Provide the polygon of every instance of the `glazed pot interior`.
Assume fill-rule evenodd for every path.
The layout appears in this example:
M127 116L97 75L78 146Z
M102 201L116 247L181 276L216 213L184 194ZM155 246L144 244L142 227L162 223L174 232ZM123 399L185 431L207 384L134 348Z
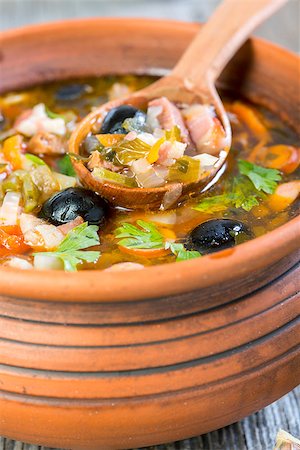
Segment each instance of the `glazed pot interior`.
M114 19L89 19L36 26L3 33L1 39L3 45L0 56L0 92L19 89L41 83L77 77L96 76L128 73L162 75L172 68L198 30L198 25L171 21ZM299 236L299 221L295 219L283 226L259 238L236 247L232 253L221 252L218 257L211 255L178 264L174 263L146 268L137 278L135 272L119 273L101 273L100 277L90 270L74 274L24 271L0 268L0 292L5 295L18 295L24 297L86 301L119 301L162 296L203 288L241 277L275 263L296 250ZM299 105L295 105L299 85L297 56L264 41L251 39L242 48L224 71L218 82L219 87L231 90L236 94L266 106L276 112L294 128L299 131Z

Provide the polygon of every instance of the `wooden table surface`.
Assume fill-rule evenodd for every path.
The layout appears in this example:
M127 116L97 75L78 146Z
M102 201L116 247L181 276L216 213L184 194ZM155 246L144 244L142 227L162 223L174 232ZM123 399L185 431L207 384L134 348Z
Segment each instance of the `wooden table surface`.
M12 28L28 24L77 17L106 16L125 16L169 18L191 21L205 21L220 0L0 0L0 30ZM189 440L148 448L150 450L270 450L274 448L276 433L281 428L300 438L300 386L298 388L271 405L239 422L227 427ZM299 29L300 7L300 0L289 0L287 5L258 29L257 35L273 41L294 51L300 52L300 33ZM0 450L47 450L46 448L25 444L0 437ZM254 1L252 0L236 0L240 1Z

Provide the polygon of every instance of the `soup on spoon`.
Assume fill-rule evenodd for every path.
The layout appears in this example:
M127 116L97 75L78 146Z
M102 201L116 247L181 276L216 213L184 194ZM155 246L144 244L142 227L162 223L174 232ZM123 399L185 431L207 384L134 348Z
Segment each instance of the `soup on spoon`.
M214 86L215 82L223 68L257 25L283 4L286 0L260 0L260 2L237 2L233 0L224 0L210 20L200 31L170 74L162 78L152 85L121 100L110 102L98 108L86 117L72 134L69 146L72 162L77 174L83 185L100 194L114 205L134 209L167 209L177 204L189 194L201 191L215 176L225 162L231 145L231 132L229 120Z

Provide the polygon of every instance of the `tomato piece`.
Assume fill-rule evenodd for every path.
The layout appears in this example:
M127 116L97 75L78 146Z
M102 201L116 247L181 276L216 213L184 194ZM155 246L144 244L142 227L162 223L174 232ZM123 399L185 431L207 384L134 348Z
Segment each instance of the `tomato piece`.
M0 256L5 256L11 254L23 254L31 248L25 244L23 235L19 226L0 226Z
M294 172L300 164L300 150L295 147L287 145L274 145L276 146L265 147L257 149L254 149L249 158L250 161L268 168L277 169L287 174Z
M23 138L19 135L15 135L6 139L4 142L2 151L5 159L10 163L14 171L22 168L22 161L21 156L22 152Z

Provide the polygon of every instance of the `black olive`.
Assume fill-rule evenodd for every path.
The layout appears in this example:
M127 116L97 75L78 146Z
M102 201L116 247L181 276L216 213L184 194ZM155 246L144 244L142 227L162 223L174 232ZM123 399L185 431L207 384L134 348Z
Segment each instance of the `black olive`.
M109 133L110 134L116 134L114 133L122 134L126 134L127 132L122 126L123 121L128 118L138 117L139 122L143 116L145 123L145 113L132 106L128 105L123 105L113 108L108 112L103 121L101 128L100 133L105 134Z
M232 247L237 244L237 240L241 242L250 238L252 234L246 226L240 221L229 219L212 219L197 226L190 234L185 245L188 250L196 250L202 253L209 253Z
M71 101L75 100L79 98L83 95L86 90L86 85L77 83L72 83L74 84L69 84L62 86L56 91L55 96L56 100L61 101Z
M99 141L95 135L90 135L86 137L83 142L83 148L86 153L90 154L94 151L98 150L99 152L102 148L102 146Z
M5 124L6 120L5 122L5 118L1 112L0 110L0 131L4 128Z
M94 192L80 187L73 188L68 188L59 192L50 198L44 203L38 217L46 219L51 223L57 226L67 223L73 220L78 216L80 216L91 225L103 226L108 212L108 203L101 197Z

